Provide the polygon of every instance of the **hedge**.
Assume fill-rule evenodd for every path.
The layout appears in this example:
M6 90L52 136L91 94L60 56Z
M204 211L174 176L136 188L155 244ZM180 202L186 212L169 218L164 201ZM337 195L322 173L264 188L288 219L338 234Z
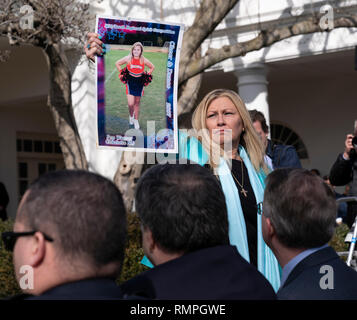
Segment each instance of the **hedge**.
M148 269L148 268L140 263L144 255L143 250L141 244L141 236L140 223L138 218L135 213L131 213L127 215L128 233L127 246L121 275L117 281L119 284L126 281L130 279L136 275Z
M147 269L146 267L140 264L140 262L144 254L141 245L141 234L139 221L135 213L130 213L128 216L128 238L126 252L121 275L117 280L118 285L119 284L131 278ZM12 258L12 254L4 250L2 244L0 247L0 298L11 296L21 292L16 282L13 270ZM348 251L348 246L344 243L344 239L349 229L344 223L337 228L334 236L330 242L330 245L337 251ZM0 232L12 230L13 222L9 221L4 222L0 221Z
M14 295L21 293L20 289L17 284L15 276L14 271L12 260L12 254L4 249L2 241L1 243L0 248L0 298L2 298ZM12 230L13 225L13 221L10 220L3 222L0 219L0 233Z

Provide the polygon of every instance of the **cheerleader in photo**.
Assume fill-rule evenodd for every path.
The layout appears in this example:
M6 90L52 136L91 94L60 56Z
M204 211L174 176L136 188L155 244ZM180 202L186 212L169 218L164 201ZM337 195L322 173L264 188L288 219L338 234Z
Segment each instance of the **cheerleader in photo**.
M129 124L134 126L135 129L140 129L139 121L140 103L144 87L150 83L152 79L152 73L155 67L150 61L143 56L143 46L139 41L133 44L131 50L131 54L119 60L115 64L119 72L119 77L122 82L126 84L126 91L129 113ZM145 72L145 65L149 68L149 72ZM121 68L124 64L126 68Z

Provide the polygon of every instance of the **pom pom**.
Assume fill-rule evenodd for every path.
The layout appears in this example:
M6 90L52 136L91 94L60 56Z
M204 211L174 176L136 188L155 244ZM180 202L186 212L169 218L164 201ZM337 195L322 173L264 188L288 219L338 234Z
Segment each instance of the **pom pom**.
M143 85L145 86L149 85L152 81L153 78L152 75L146 72L144 74L143 72L142 79Z
M123 82L125 84L128 82L129 72L127 68L125 67L126 68L122 69L118 76L121 82Z

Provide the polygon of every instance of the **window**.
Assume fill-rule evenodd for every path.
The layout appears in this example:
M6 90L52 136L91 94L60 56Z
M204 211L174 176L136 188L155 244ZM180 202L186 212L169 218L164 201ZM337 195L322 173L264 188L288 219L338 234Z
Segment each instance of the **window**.
M56 171L56 164L54 163L38 163L38 172L39 176L45 173L52 171Z
M45 147L45 152L48 153L53 153L53 142L49 141L45 141L44 143Z
M62 153L59 142L54 142L54 152L58 154L61 154Z
M45 141L37 139L31 140L33 139L24 139L18 138L16 141L16 148L17 152L25 152L46 153L50 154L54 153L57 154L62 154L62 153L59 142L57 141L51 141L47 140Z
M23 151L28 152L32 152L32 140L26 140L28 139L24 140L23 141L23 147L24 147Z
M21 152L22 150L22 140L21 139L17 139L16 143L17 147L17 152Z
M270 125L271 139L273 143L279 144L290 145L294 146L297 152L300 159L308 159L308 153L306 148L301 138L291 129L281 124L277 124L271 123Z
M28 178L28 164L25 162L18 162L18 190L20 198L21 200L21 198L24 194L25 193L29 183Z
M43 152L43 145L42 141L38 140L35 140L34 143L34 152Z
M18 200L20 201L30 184L37 178L43 174L52 171L60 170L65 168L63 157L60 146L58 136L51 134L19 132L18 131L16 139L17 161L17 172L18 194Z

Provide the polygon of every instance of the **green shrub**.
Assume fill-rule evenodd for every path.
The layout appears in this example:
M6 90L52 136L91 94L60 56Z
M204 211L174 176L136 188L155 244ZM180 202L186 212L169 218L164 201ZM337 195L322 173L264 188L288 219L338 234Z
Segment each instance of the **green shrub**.
M0 299L21 293L21 291L17 284L15 276L14 271L12 260L12 254L4 249L2 241L1 243L0 248ZM5 222L0 221L0 233L7 231L11 231L13 227L13 221L9 220Z
M334 248L336 252L348 251L349 244L345 244L344 240L349 230L348 226L346 224L342 223L342 224L338 226L335 230L335 233L332 239L330 240L329 245Z
M129 213L127 218L128 228L128 235L127 246L123 265L121 275L117 282L122 283L130 279L140 273L148 269L148 268L141 264L140 262L144 255L143 250L141 244L141 236L140 223L138 218L135 213Z

